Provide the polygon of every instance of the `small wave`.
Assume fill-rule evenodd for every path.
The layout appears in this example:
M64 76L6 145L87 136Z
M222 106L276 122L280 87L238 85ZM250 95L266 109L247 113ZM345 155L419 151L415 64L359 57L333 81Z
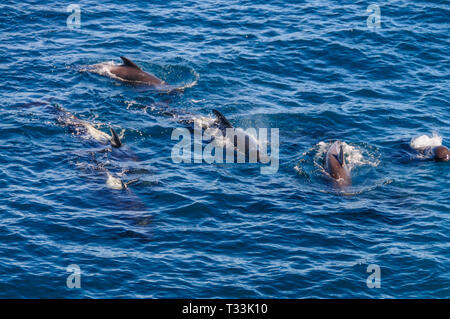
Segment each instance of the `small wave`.
M355 196L360 195L364 193L370 192L380 188L393 182L393 180L389 178L379 180L375 181L372 185L362 186L352 186L345 189L326 189L318 190L323 193L334 194L342 196Z
M162 68L162 72L164 75L164 81L171 84L166 85L160 89L167 90L167 94L176 91L182 91L194 87L198 82L200 75L193 69L189 67L185 66L174 65L170 65Z

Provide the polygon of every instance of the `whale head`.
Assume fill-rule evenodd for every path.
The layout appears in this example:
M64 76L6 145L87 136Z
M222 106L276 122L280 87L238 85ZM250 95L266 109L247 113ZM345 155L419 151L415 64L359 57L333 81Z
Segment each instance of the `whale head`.
M438 146L433 149L434 160L437 161L442 162L446 162L450 160L450 150L444 146Z

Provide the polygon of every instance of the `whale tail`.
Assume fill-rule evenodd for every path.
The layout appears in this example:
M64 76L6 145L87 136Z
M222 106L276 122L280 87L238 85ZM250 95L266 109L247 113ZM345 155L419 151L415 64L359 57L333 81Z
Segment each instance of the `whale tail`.
M212 111L217 118L217 119L222 126L226 128L232 128L233 126L231 124L225 117L222 113L215 109L212 110Z
M112 127L110 127L110 129L112 136L110 141L112 146L116 148L120 148L122 145L122 144L118 135Z

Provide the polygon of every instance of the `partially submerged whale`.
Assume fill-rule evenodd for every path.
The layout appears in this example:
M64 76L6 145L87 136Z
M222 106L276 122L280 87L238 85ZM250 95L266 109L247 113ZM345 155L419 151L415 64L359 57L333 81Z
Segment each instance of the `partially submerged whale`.
M60 125L68 127L73 132L77 135L89 140L94 140L102 144L109 144L114 148L122 148L123 145L118 135L114 129L110 127L111 136L97 129L90 123L80 119L60 106L55 106L55 110L57 114L57 121ZM106 184L109 188L118 190L123 189L128 189L129 185L138 181L138 179L133 179L125 182L120 178L115 176L107 169L103 163L98 162L95 157L95 153L91 152L91 159L96 165L97 170L105 172L107 179Z
M190 82L180 85L167 83L163 80L152 74L143 70L135 63L129 59L121 55L122 64L118 64L112 61L107 61L89 65L82 66L78 68L79 72L89 72L94 73L134 85L140 89L155 91L162 93L166 93L170 95L175 94L175 95L183 93L185 89L195 86L198 82L199 76L194 70L187 67L179 66L175 72L173 70L169 73L175 73L175 75L183 75L179 72L189 72L189 76L193 76Z
M115 176L107 169L103 163L98 162L96 158L94 153L92 151L91 156L92 156L92 160L96 165L98 170L106 172L105 173L107 178L106 183L107 187L111 189L120 190L124 189L127 190L129 185L131 184L139 181L139 179L132 179L126 182L125 182L120 178Z
M224 137L227 135L227 129L231 129L234 134L234 138L231 142L234 148L238 151L242 153L247 157L252 156L259 162L267 163L270 160L267 154L260 152L260 146L259 142L256 137L250 134L244 130L240 128L234 128L232 124L229 121L222 113L215 109L211 110L217 118L215 123L222 132ZM241 143L238 142L241 141Z
M430 136L425 134L413 138L409 145L412 149L416 150L422 158L431 159L440 162L445 162L450 160L450 152L448 148L442 145L443 138L436 133L434 133Z
M121 56L123 63L122 65L109 65L107 71L111 74L116 78L122 81L135 83L148 85L152 86L165 85L166 83L152 74L148 73L144 71L137 65L129 59L125 57Z
M349 170L345 162L343 146L342 142L336 141L331 145L326 154L325 163L325 168L326 172L330 175L338 186L347 186L351 185L351 179Z
M450 160L450 150L446 147L441 145L441 146L434 147L432 150L434 160L440 162L446 162Z
M238 155L237 161L266 164L270 162L275 162L273 155L268 155L267 150L268 141L262 138L258 139L255 135L257 136L256 129L254 133L248 130L233 127L231 123L222 113L215 109L211 110L216 117L203 116L195 115L187 111L174 109L169 108L167 105L154 105L151 107L160 113L172 117L179 123L184 124L191 132L200 127L208 135L207 139L211 138L217 142L219 147L224 146L227 152L227 159L229 150L233 151L233 157L235 157L234 151L240 152L243 157ZM267 145L260 145L265 141Z
M112 127L110 127L111 136L101 131L96 128L90 123L86 121L80 119L60 106L54 106L57 113L57 121L61 126L66 126L77 135L81 135L88 139L92 139L104 144L109 144L115 148L119 148L123 145L118 135Z
M66 128L75 135L80 138L95 144L94 150L87 148L87 154L90 155L90 160L96 165L83 165L79 167L88 171L100 172L106 178L105 183L108 188L116 190L125 190L130 195L137 198L129 188L129 185L138 182L140 178L136 178L124 181L123 176L125 176L126 171L122 169L122 172L114 173L106 166L111 166L110 155L116 153L122 160L123 154L127 154L131 151L127 146L123 144L119 136L111 126L110 129L111 135L101 131L92 124L87 121L82 120L64 108L55 103L52 103L53 97L44 101L36 101L18 105L22 108L39 107L44 107L46 114L50 114L55 117L58 124ZM128 210L137 206L141 210L145 205L137 199L127 203L124 207ZM95 154L105 153L108 161L98 161ZM112 146L112 148L107 147L100 150L98 148L98 144ZM113 170L117 172L118 169L122 167L112 166ZM114 199L123 199L123 197L117 197L113 196ZM135 160L134 156L132 159Z
M121 179L112 175L108 170L106 170L107 178L107 179L106 183L109 188L114 189L120 190L123 189L128 189L128 187L129 185L138 181L138 179L133 179L126 182L125 182Z

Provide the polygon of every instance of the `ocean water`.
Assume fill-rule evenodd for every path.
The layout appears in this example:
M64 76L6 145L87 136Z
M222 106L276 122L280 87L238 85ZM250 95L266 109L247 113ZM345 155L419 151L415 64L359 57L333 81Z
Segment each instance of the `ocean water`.
M450 145L449 95L449 28L450 6L448 1L208 1L80 1L80 28L74 28L65 1L3 1L0 5L0 131L1 135L0 154L0 298L449 298L450 292L449 164L432 162L415 146ZM180 113L213 119L212 109L220 110L237 128L279 128L279 170L274 174L261 174L262 164L240 164L174 163L170 154L177 141L170 138L174 129L183 126L176 118ZM185 87L184 91L168 92L123 82L84 70L94 64L120 64L119 56L125 56L174 87ZM323 173L323 158L328 147L336 140L343 141L353 180L352 186L344 190L335 188ZM107 135L111 126L122 136L123 148L115 149L68 126L69 113ZM68 288L69 264L80 267L81 288ZM379 288L368 288L369 264L380 268ZM369 20L368 5L379 5L381 21L379 28ZM139 179L126 189L115 189L132 179Z

